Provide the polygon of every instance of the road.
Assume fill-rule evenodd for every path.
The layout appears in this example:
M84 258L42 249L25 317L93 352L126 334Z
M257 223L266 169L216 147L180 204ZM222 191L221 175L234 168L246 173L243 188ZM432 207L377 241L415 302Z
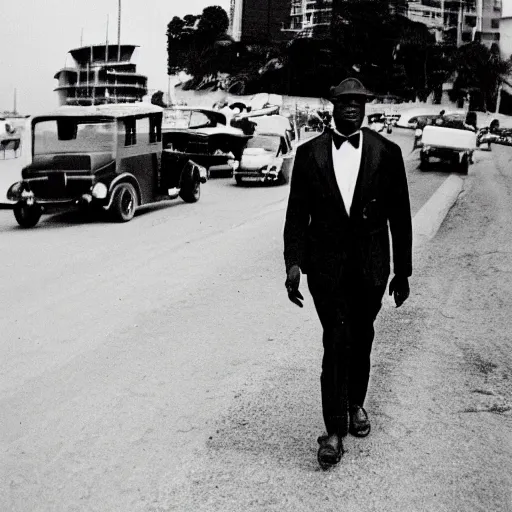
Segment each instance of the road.
M321 357L320 326L304 285L305 308L300 310L288 302L283 285L282 231L288 187L237 186L229 179L210 180L202 189L201 201L192 205L178 201L144 209L128 224L116 224L67 213L44 218L34 230L19 230L10 211L0 211L1 264L0 371L0 510L4 511L332 511L512 511L511 331L511 148L495 147L492 153L481 152L467 179L461 201L450 213L435 240L416 251L411 299L397 311L387 296L378 323L370 394L367 407L374 423L368 439L346 438L348 451L339 467L327 473L318 469L316 437L323 432L319 396L319 377ZM446 178L446 172L418 172L416 154L410 155L412 134L397 130L391 137L404 148L414 215Z

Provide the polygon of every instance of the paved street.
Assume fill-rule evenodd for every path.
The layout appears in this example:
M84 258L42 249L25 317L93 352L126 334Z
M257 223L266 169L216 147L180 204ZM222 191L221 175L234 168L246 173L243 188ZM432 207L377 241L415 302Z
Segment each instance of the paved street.
M339 467L325 474L318 467L316 437L323 432L320 401L321 330L304 281L305 308L300 310L288 301L283 284L282 230L289 187L235 186L231 179L212 179L202 187L202 197L196 205L176 201L143 209L130 223L118 224L68 213L44 217L34 230L19 230L11 211L0 210L0 361L0 511L80 511L358 511L483 511L504 512L512 510L512 356L510 351L512 298L512 148L494 146L493 152L479 152L465 183L464 193L433 241L415 251L411 299L397 311L387 296L378 323L368 410L374 423L368 439L347 438L348 451ZM410 156L412 132L395 130L391 138L400 144L406 158L413 214L417 213L449 174L417 171L417 152Z

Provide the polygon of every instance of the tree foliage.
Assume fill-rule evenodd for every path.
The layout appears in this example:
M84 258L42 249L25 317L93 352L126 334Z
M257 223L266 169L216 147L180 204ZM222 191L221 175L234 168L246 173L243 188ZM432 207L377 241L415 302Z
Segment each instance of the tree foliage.
M433 38L424 24L413 22L402 14L406 6L403 1L385 2L374 0L360 0L351 2L336 2L331 27L331 34L336 65L341 69L348 70L348 74L356 74L370 89L379 94L394 93L404 97L427 93L425 64L427 48L433 43Z
M190 14L181 18L175 16L167 26L168 50L168 74L184 71L194 76L189 86L193 88L215 83L221 73L229 76L224 84L230 92L245 94L264 92L310 96L325 96L330 86L349 76L359 77L368 88L378 95L393 94L409 100L419 99L423 101L433 92L435 101L441 101L443 83L456 74L455 95L460 98L470 92L472 97L472 108L487 108L495 103L498 83L511 66L500 59L499 53L478 43L469 43L458 49L453 45L437 43L424 24L410 21L404 14L407 6L406 0L353 0L334 2L330 32L315 31L312 38L297 38L287 44L275 44L264 41L259 44L245 44L233 41L226 33L229 23L227 13L219 6L206 7L200 16Z
M167 26L168 74L173 74L180 71L184 71L194 75L203 75L211 73L219 67L223 67L223 60L220 56L223 52L219 48L223 44L216 44L223 41L229 43L233 40L226 34L229 24L228 14L219 6L210 6L205 8L200 16L189 14L181 18L175 16Z
M229 25L229 19L225 10L219 6L209 6L204 9L202 14L200 17L197 29L198 37L200 38L203 45L207 45L212 44L227 32Z
M512 63L501 59L497 45L489 48L478 42L471 42L458 48L455 55L455 68L457 72L457 77L454 84L454 92L458 98L468 95L470 96L470 110L495 110L498 87L504 76L510 72Z

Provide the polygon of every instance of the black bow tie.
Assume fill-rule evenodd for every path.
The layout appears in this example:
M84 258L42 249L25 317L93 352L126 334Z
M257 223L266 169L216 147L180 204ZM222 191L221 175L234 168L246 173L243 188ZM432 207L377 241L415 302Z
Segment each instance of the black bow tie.
M351 143L355 149L359 148L360 140L360 132L354 134L348 137L337 133L333 131L332 135L335 146L338 151L342 144L347 141Z

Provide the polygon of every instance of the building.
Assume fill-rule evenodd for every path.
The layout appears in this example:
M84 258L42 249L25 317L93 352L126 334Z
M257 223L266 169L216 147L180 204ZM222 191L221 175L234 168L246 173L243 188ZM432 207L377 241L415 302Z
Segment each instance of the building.
M311 37L316 30L329 28L335 3L352 0L231 0L231 34L235 40L251 42L258 40L288 40L298 37ZM425 24L435 36L437 41L459 46L469 41L479 41L489 47L500 40L500 22L502 7L502 0L396 0L388 2L393 11L406 16L411 20Z
M125 103L140 102L147 93L147 77L136 72L136 65L131 61L136 45L91 45L74 49L69 52L75 61L75 67L61 69L53 77L58 80L58 85L55 90L58 94L60 105L93 105L105 103Z
M501 0L408 0L407 16L413 21L421 22L428 26L435 35L437 41L459 46L470 41L478 41L489 47L500 40L499 22L501 15Z
M231 35L235 41L239 41L247 43L260 43L277 42L289 40L292 37L287 33L281 30L283 26L289 23L290 11L290 4L291 0L231 0L231 6L230 11L231 19L230 23Z
M291 0L291 8L289 16L289 23L283 24L282 31L290 33L294 37L311 37L320 29L329 29L331 23L333 7L333 0Z

